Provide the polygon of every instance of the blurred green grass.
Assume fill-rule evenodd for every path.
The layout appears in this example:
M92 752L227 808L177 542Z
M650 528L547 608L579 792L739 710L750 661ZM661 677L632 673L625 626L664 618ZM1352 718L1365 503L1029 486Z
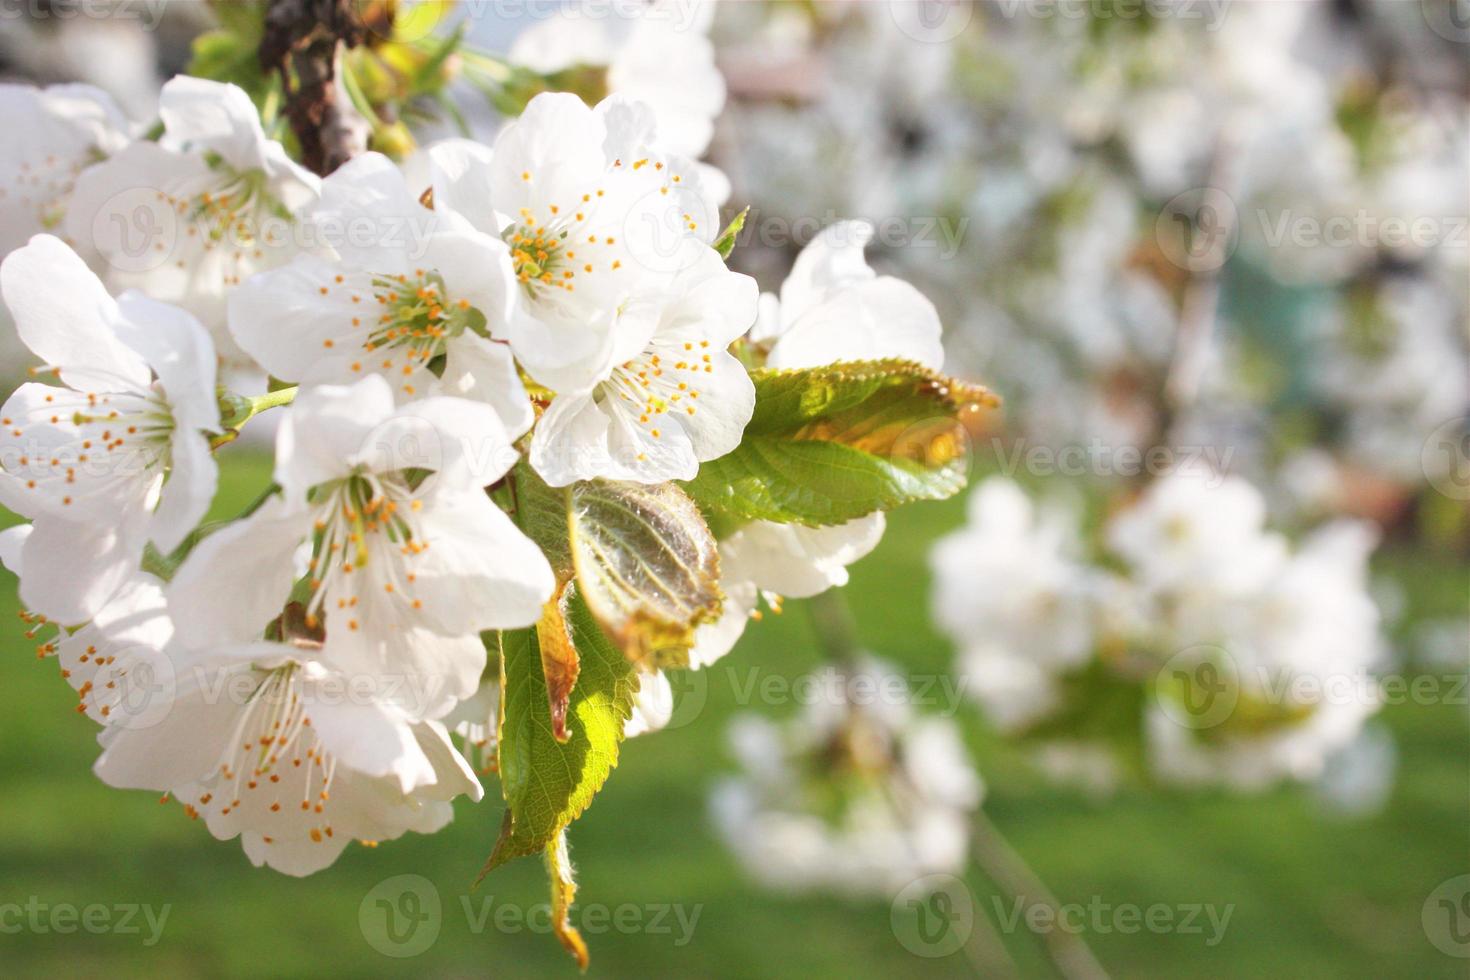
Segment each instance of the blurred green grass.
M14 583L5 578L0 603L13 627L0 646L0 903L171 905L161 942L148 949L139 935L0 931L0 972L7 976L281 976L336 975L492 977L575 976L575 968L548 934L473 928L460 902L530 907L546 901L542 867L529 859L498 870L473 894L469 889L499 826L500 808L493 777L482 805L458 804L455 822L444 833L348 850L333 868L302 881L251 867L236 842L221 842L152 795L111 790L90 775L96 737L52 663L37 661L14 616ZM1161 796L1130 790L1102 804L1045 784L965 710L961 714L989 787L986 808L994 821L1063 902L1233 904L1224 940L1211 949L1202 935L1091 933L1087 939L1113 976L1465 976L1464 964L1433 949L1420 925L1421 905L1437 884L1467 869L1470 736L1464 705L1392 706L1382 715L1399 744L1399 777L1390 805L1379 815L1353 822L1329 817L1301 791L1283 790L1254 798ZM785 614L753 627L734 655L707 673L708 702L691 724L628 743L611 782L571 834L585 903L701 906L692 941L677 946L678 931L589 934L595 976L967 976L974 973L962 954L928 960L910 955L892 935L887 903L772 896L747 881L705 825L705 792L712 770L726 767L722 732L751 676L800 677L818 663L804 609L793 601ZM849 594L865 646L916 672L948 670L952 653L928 623L926 552L933 539L962 521L962 503L953 501L894 514L883 547L855 568ZM364 941L358 907L375 883L408 872L426 876L442 895L445 921L433 947L413 959L387 959ZM1390 551L1378 566L1402 582L1413 610L1422 615L1463 615L1467 572L1448 558ZM227 455L217 513L234 514L265 484L268 461L239 448ZM1009 951L1030 975L1047 975L1031 936L1008 935ZM991 916L993 890L977 873L969 876L980 910Z

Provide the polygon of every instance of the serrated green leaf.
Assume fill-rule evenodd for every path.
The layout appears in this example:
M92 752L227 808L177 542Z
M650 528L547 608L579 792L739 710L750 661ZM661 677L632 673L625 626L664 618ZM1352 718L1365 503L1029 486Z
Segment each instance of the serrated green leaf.
M513 496L504 502L509 504L519 527L544 553L559 582L566 582L573 574L570 547L571 487L552 488L545 483L526 460L522 458L513 471Z
M815 369L756 372L756 407L740 447L720 459L702 464L698 476L684 486L701 506L722 510L737 517L818 526L836 524L915 501L948 498L963 488L968 477L962 417L999 402L984 388L962 384L909 361L844 362Z
M630 716L638 684L633 667L603 633L576 591L568 598L566 618L580 662L580 673L568 703L568 741L559 743L554 734L536 629L505 631L499 635L502 668L499 755L501 786L507 808L498 841L480 877L514 857L543 853L561 831L584 812L617 763L624 724Z
M648 485L602 481L581 482L568 488L549 488L524 461L515 470L514 496L500 498L512 508L520 528L544 551L560 583L576 577L583 597L599 624L632 662L650 667L686 666L695 628L718 617L721 607L717 543L697 505L675 484Z
M722 604L717 543L696 504L674 483L646 485L598 480L571 487L570 549L579 587L592 614L632 662L655 667L686 666L698 625L718 618Z

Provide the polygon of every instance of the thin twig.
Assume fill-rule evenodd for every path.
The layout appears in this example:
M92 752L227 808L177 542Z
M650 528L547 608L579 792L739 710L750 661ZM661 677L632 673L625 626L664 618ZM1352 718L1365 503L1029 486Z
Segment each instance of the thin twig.
M838 669L845 673L854 668L861 654L855 620L840 588L832 588L807 600L807 607L820 643L830 662Z
M1166 425L1161 427L1161 442L1168 439L1167 425L1189 410L1196 400L1209 359L1210 348L1217 321L1223 264L1218 267L1193 271L1182 299L1176 344L1165 383L1164 396ZM1206 187L1224 196L1230 206L1219 210L1212 235L1226 250L1236 231L1238 217L1234 203L1238 189L1238 151L1239 135L1228 121L1219 137Z
M1049 907L1056 927L1040 934L1045 951L1058 973L1068 980L1106 980L1108 975L1080 935L1061 928L1062 918L1060 903L1041 880L1007 841L983 811L976 811L972 842L972 852L982 871L1002 889L1030 903Z

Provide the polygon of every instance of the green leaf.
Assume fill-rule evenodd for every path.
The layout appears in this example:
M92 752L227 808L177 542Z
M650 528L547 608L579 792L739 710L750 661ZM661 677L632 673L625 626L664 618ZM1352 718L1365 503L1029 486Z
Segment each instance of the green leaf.
M214 30L200 35L192 42L192 56L186 70L189 75L238 85L248 93L257 107L261 104L270 82L261 68L258 59L258 38L248 38L230 31Z
M501 498L502 504L507 504L518 526L544 553L559 583L567 581L573 574L570 546L570 520L572 488L550 488L540 477L526 460L522 458L513 471L513 496Z
M499 764L502 791L507 807L499 839L480 877L514 857L543 853L566 827L585 811L617 762L624 724L630 716L638 684L634 669L598 627L580 596L574 593L569 598L566 618L580 662L580 673L567 705L569 740L560 743L554 736L536 629L505 631L500 634L502 700L499 737Z
M742 230L751 208L748 206L732 219L716 240L713 246L723 259L728 259L737 243L738 237Z
M816 526L836 524L915 501L945 499L963 488L967 479L967 436L961 420L999 401L984 388L960 383L909 361L844 362L807 370L761 371L753 375L757 393L756 407L739 448L719 459L702 464L697 477L684 486L700 505L749 520L759 519Z
M631 661L648 667L686 666L696 627L717 618L721 609L717 543L697 505L675 484L646 485L599 480L550 489L524 461L515 472L513 500L501 499L512 507L519 526L542 549L561 583L575 576L583 598L600 625Z
M687 666L696 627L719 617L722 604L717 543L697 505L674 483L647 485L599 480L573 485L570 496L570 550L579 588L594 616L632 662L651 667Z

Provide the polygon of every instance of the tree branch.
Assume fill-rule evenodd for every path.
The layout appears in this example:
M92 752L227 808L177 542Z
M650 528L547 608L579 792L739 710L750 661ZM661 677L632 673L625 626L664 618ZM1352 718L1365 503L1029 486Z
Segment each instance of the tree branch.
M340 49L355 47L364 41L367 31L352 0L270 0L258 56L264 70L279 72L285 97L284 112L300 146L304 166L323 177L367 148L367 124L346 101L338 97L337 73Z

